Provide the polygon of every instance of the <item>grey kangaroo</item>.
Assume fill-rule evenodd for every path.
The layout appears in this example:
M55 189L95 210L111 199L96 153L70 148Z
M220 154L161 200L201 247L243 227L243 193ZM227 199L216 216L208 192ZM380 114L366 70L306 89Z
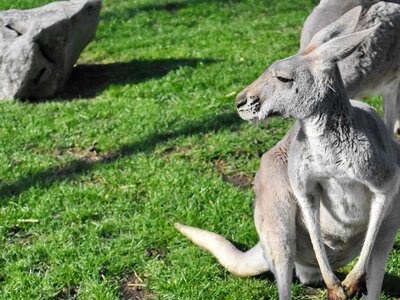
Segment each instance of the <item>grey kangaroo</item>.
M178 223L176 228L196 244L212 253L226 269L239 276L253 276L269 270L275 275L281 300L290 299L293 268L302 283L325 281L328 299L348 299L354 297L373 300L379 299L387 259L394 242L400 223L400 196L399 192L400 176L400 147L372 108L360 102L349 100L336 62L348 56L369 36L379 32L379 25L353 33L362 7L356 7L318 32L301 52L286 59L273 63L261 76L238 95L236 101L238 112L243 119L250 121L262 120L275 115L297 119L295 124L281 141L263 156L255 180L254 187L256 194L254 219L260 242L247 252L240 251L220 235ZM341 283L333 271L358 257L358 262Z

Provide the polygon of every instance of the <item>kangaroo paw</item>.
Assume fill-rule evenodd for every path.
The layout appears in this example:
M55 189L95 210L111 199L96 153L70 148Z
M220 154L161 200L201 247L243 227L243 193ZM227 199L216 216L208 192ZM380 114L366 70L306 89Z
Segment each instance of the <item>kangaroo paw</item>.
M366 280L367 282L367 277L365 273L355 277L350 273L342 283L345 288L346 288L348 297L351 298L356 297L356 299L360 299L363 295L367 295L367 287Z
M347 300L348 298L346 294L345 289L341 286L340 285L332 288L328 288L327 291L327 296L328 300Z

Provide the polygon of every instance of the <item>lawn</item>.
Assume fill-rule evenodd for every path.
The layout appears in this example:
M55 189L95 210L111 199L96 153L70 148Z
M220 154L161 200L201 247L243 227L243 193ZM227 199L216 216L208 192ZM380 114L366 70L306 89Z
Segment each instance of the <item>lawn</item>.
M246 247L250 247L258 241L252 218L253 191L248 186L258 167L260 153L267 152L285 133L292 122L274 118L267 125L253 126L241 120L235 112L234 102L235 94L257 77L271 62L296 53L302 23L317 1L313 0L263 0L185 0L167 1L145 0L104 0L96 39L83 52L65 92L55 99L35 102L4 101L0 106L0 269L0 299L277 299L277 292L273 278L269 275L255 278L240 279L224 271L211 256L193 245L174 229L173 224L177 221L217 232ZM400 243L399 238L389 260L383 299L395 299L400 282ZM294 283L292 292L295 299L324 299L324 289L314 289ZM35 7L50 2L46 0L1 0L0 9ZM381 112L380 99L369 99L371 103Z

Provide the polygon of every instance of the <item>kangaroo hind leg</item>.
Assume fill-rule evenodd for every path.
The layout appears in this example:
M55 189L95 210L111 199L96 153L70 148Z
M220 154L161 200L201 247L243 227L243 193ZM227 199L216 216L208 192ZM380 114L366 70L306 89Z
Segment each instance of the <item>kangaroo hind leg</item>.
M264 253L266 259L271 269L275 276L278 287L280 300L286 300L291 299L291 288L296 250L296 220L297 206L288 181L286 156L281 154L286 150L278 144L276 148L272 149L263 156L260 168L256 176L255 183L255 187L257 195L255 205L254 215L256 227Z

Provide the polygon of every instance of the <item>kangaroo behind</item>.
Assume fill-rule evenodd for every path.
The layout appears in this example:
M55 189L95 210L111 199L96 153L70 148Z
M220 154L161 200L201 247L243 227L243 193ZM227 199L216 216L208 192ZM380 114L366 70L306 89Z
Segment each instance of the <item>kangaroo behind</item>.
M360 47L350 55L342 60L338 64L348 96L358 99L373 96L383 96L384 121L389 130L395 133L400 133L400 17L400 0L385 1L369 0L321 0L319 4L308 17L304 24L301 36L301 50L305 49L315 34L321 29L338 18L353 7L361 4L362 12L356 26L356 32L381 23L380 29L365 39Z

